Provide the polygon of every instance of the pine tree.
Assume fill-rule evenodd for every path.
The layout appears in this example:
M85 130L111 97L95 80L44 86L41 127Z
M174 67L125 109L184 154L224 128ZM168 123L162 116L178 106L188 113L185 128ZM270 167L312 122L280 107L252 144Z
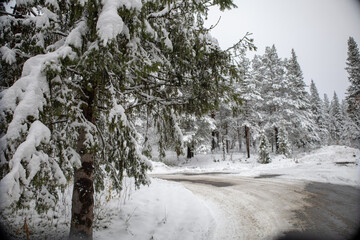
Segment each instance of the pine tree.
M250 158L250 143L252 139L252 135L256 135L259 131L258 125L259 125L261 115L259 111L263 100L260 93L258 89L260 85L258 81L260 80L259 76L252 73L257 71L256 70L260 65L259 59L256 55L252 62L253 67L255 71L251 71L250 66L250 61L246 57L243 51L239 63L239 68L241 65L242 80L238 86L239 90L242 100L242 104L239 109L239 113L236 117L237 127L237 131L239 136L243 135L245 138L247 157ZM239 145L242 138L238 137Z
M256 69L253 65L254 73L254 77L259 79L260 84L259 89L264 100L262 102L261 111L263 116L262 120L261 127L272 136L271 141L272 149L278 150L278 131L279 123L285 121L286 115L286 106L288 102L285 95L286 89L286 85L284 81L285 77L284 61L279 58L274 44L272 47L266 47L264 56L259 57L260 63Z
M359 136L360 129L350 117L348 113L348 108L347 101L343 100L340 107L341 109L342 117L342 121L340 139L340 143L349 146L355 147L359 147L360 145L360 134Z
M333 98L330 104L329 112L330 120L330 133L333 143L334 143L338 144L340 139L341 133L341 128L343 123L343 119L342 112L341 112L339 100L337 96L336 92L334 92Z
M1 17L1 33L16 35L15 25L28 35L29 44L9 46L1 40L2 59L11 65L4 55L12 56L14 52L29 53L23 67L19 59L23 54L15 54L16 69L22 68L22 73L12 86L0 93L0 147L1 151L0 182L1 209L25 206L35 197L38 211L44 211L56 205L58 189L72 179L74 183L70 237L92 239L93 211L93 193L104 188L104 178L111 178L114 188L121 190L124 174L135 179L136 187L150 182L145 172L152 166L143 154L134 122L139 112L149 111L159 126L161 143L165 143L167 135L162 133L174 128L175 114L184 112L202 114L217 106L225 91L230 99L233 95L230 81L238 78L236 67L232 63L230 53L222 50L216 45L204 27L201 16L206 15L208 8L204 1L123 1L105 0L44 1L25 1L17 5L21 15L14 24L9 24L15 19L10 15ZM231 0L212 1L223 9L234 6ZM36 50L26 51L25 47L34 47Z
M322 101L320 97L316 86L314 81L312 80L311 79L310 92L310 100L311 110L313 114L315 122L318 128L319 132L319 136L321 140L321 144L328 144L329 139L329 135L328 128L326 122L326 118L324 106Z
M264 131L261 131L260 136L259 154L259 162L264 163L270 163L271 159L270 158L270 144L268 140Z
M358 46L354 39L351 36L348 41L348 57L346 63L347 66L346 69L348 73L348 77L350 84L347 90L346 96L346 100L348 105L348 113L350 117L360 129L360 54Z
M317 132L319 132L314 120L314 116L311 110L309 99L309 94L305 89L306 85L305 85L303 76L302 71L298 62L294 49L292 49L291 53L291 57L286 62L286 74L285 83L287 87L285 94L287 101L287 105L284 104L284 109L287 116L284 118L291 122L291 127L288 127L291 137L291 141L299 147L303 147L311 145L320 142Z
M327 130L328 134L328 139L327 144L331 144L332 138L331 133L330 135L331 130L331 126L330 109L330 102L328 97L327 94L324 94L323 103L323 113L325 122L325 126Z
M289 157L290 156L292 151L291 150L291 146L288 139L288 134L285 128L284 127L280 127L279 129L279 133L278 142L279 148L277 153L285 155L287 157Z
M198 116L186 114L181 116L179 127L181 127L183 134L184 138L184 142L187 148L187 158L191 158L195 152L200 152L207 153L211 151L211 144L212 138L211 133L216 129L216 125L215 120L206 114L202 116Z
M299 147L303 147L311 145L320 140L317 134L318 130L314 123L314 117L311 111L309 100L309 95L305 89L306 86L304 82L303 75L294 50L292 50L290 59L283 60L278 57L275 46L267 47L263 56L254 59L253 64L253 75L255 79L258 79L260 92L263 99L260 109L262 116L264 128L268 133L272 135L271 142L277 153L279 148L278 141L279 127L284 127L289 133L290 138L289 144L294 144Z

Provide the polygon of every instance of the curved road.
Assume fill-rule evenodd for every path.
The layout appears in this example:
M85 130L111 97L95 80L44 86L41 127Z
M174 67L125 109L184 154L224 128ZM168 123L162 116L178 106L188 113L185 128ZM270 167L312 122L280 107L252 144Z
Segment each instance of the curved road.
M218 174L202 174L200 175L154 175L154 177L166 180L181 182L184 186L205 201L211 210L217 223L216 228L212 230L213 240L240 239L352 239L360 223L360 189L355 187L323 183L284 179L277 178L278 175L265 175L253 178Z

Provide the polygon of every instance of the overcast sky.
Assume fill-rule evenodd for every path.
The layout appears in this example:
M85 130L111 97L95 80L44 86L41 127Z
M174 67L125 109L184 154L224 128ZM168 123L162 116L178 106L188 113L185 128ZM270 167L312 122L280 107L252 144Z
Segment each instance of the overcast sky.
M360 0L234 0L238 8L223 12L215 8L212 9L206 22L207 26L215 24L221 15L221 20L215 29L211 32L214 37L218 39L220 46L224 49L235 43L248 32L253 33L255 44L258 48L256 54L264 54L265 47L275 44L280 57L285 58L290 56L291 49L294 48L304 75L305 82L308 86L313 78L321 96L326 92L331 100L334 90L342 100L348 86L347 72L345 71L347 54L347 40L351 35L360 46Z

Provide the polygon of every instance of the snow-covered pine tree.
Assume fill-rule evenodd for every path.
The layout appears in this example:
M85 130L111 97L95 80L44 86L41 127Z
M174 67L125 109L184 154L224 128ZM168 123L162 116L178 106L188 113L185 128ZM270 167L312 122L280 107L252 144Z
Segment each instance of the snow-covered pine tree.
M264 131L261 131L260 134L259 155L259 159L258 159L260 163L270 163L271 159L270 158L270 144L268 140Z
M281 126L280 128L279 126L278 142L279 148L277 153L280 154L282 154L288 157L290 156L292 151L291 149L291 145L288 139L288 134L285 128Z
M331 131L331 126L330 109L330 102L329 98L327 94L324 94L323 101L323 113L325 122L325 126L327 130L328 134L328 139L327 143L328 145L331 144L332 140L332 137L330 133Z
M259 122L268 134L272 136L271 139L272 149L278 152L279 147L278 142L279 126L284 127L289 134L289 145L296 144L297 147L308 146L320 141L317 133L318 129L315 123L313 114L311 110L309 99L309 95L305 89L306 86L304 82L303 75L294 50L292 50L290 58L283 61L278 57L275 46L267 47L263 56L255 56L252 62L252 79L258 86L259 92L262 100L257 101L257 113L260 113Z
M330 134L333 142L332 143L338 144L340 140L341 132L342 130L343 118L340 106L339 100L337 96L336 92L334 92L333 98L330 104L329 110L330 128Z
M1 16L1 33L8 33L10 39L17 34L17 30L24 32L29 31L27 47L36 46L36 51L29 55L22 68L22 73L12 86L0 93L0 119L1 179L0 183L1 209L25 206L36 197L37 210L42 211L55 206L58 196L58 189L73 178L74 184L70 237L92 239L93 213L93 194L104 187L103 178L111 177L115 189L121 189L124 174L135 179L136 187L149 182L146 172L151 166L142 153L133 120L139 112L149 108L151 115L155 110L159 117L172 119L178 112L204 113L218 104L218 100L226 90L231 92L231 80L237 77L236 67L232 65L230 53L220 49L203 26L202 18L208 11L209 1L198 1L152 0L148 1L132 0L122 1L108 0L40 1L24 0L17 3L21 16L16 19L16 29L12 29L11 21L15 21L12 15ZM10 45L2 40L2 59L8 64L19 64L26 45ZM231 0L213 0L210 4L218 4L222 10L234 6ZM7 55L16 60L9 61ZM174 122L165 119L164 123Z
M216 129L215 121L210 115L206 114L202 116L198 116L186 114L182 114L179 125L183 133L185 146L187 147L187 158L192 158L195 152L200 152L207 153L211 151L211 146L212 134L211 136L212 131Z
M310 103L312 112L319 131L319 136L321 140L320 144L324 144L327 145L329 141L329 135L328 128L326 122L326 116L323 102L320 97L316 86L314 81L312 80L311 79L310 92Z
M348 44L348 57L346 63L347 67L345 68L348 73L348 77L350 84L347 90L346 95L346 99L348 106L348 113L351 119L354 121L358 128L360 128L360 54L358 46L353 37L349 37Z
M303 147L308 146L320 141L317 132L319 131L314 121L314 117L312 113L309 101L309 94L305 89L306 85L305 85L303 76L302 71L298 62L294 49L292 49L291 53L291 57L285 61L286 71L285 83L286 85L286 90L284 98L286 103L282 104L284 112L284 119L291 123L291 127L287 127L288 130L291 137L291 142L299 147Z
M330 108L330 101L328 95L325 93L323 97L323 102L325 114L327 114L325 113L329 114Z
M255 56L252 62L253 72L250 68L250 61L246 57L244 52L242 52L239 62L239 68L241 72L243 80L239 83L238 88L242 99L242 103L239 108L239 112L236 117L237 127L237 131L239 135L243 135L245 139L247 157L250 158L250 148L252 136L251 137L252 133L256 135L259 131L258 125L261 120L261 116L260 112L261 106L263 100L260 93L258 89L260 85L258 81L261 81L261 75L255 75L257 68L261 66L258 56ZM242 138L238 137L239 145Z
M347 101L343 99L340 106L342 115L342 121L340 139L340 143L348 146L357 147L357 149L360 145L360 135L358 134L360 131L359 127L355 124L355 122L351 119L349 115Z
M264 55L260 57L261 65L256 68L253 67L255 77L258 76L260 85L259 90L263 99L261 109L263 116L260 127L266 131L271 137L270 143L274 152L274 145L276 153L278 149L278 130L280 122L290 125L289 118L287 112L289 102L287 98L287 85L285 77L285 69L284 62L278 55L274 44L272 47L266 47Z

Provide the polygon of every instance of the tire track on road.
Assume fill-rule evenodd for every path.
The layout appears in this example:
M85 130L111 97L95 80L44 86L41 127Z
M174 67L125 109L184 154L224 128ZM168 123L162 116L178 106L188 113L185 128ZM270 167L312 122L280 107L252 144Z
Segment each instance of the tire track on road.
M217 222L217 226L213 233L213 239L273 239L289 232L314 234L318 237L336 237L330 239L349 239L358 226L360 213L358 203L360 199L359 189L354 187L322 183L307 182L298 180L279 179L275 177L259 178L241 177L232 175L205 175L153 175L161 179L180 182L188 189L205 201L213 211L214 217Z

